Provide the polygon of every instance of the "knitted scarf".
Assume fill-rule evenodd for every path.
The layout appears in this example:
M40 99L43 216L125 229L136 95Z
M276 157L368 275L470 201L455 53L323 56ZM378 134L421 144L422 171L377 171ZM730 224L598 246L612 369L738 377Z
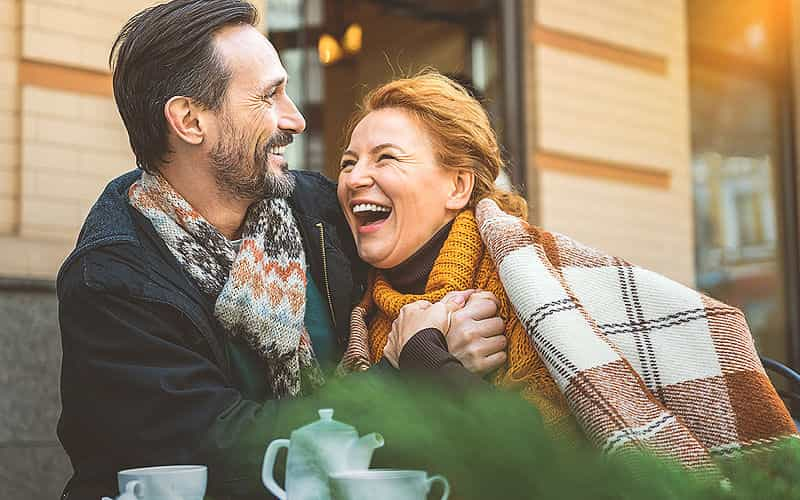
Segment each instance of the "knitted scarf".
M661 276L575 242L568 237L538 228L501 211L493 200L482 200L476 208L475 218L485 249L478 262L488 254L514 311L513 318L524 329L526 342L533 349L524 351L524 356L542 361L588 439L605 452L622 454L641 449L678 462L699 473L719 477L714 460L734 454L766 451L785 438L798 439L797 429L761 365L743 315L735 309ZM373 361L378 358L385 343L385 326L375 321L365 340ZM354 367L364 367L353 361L361 350L353 338L345 362ZM372 295L384 304L378 280ZM510 368L519 363L512 360L514 347L509 347ZM465 280L459 286L467 288L478 280ZM471 267L478 276L482 266Z
M265 363L265 375L275 398L294 396L321 384L322 378L309 337L304 327L306 277L304 252L300 234L286 199L264 199L251 206L244 221L241 246L238 253L224 236L206 220L161 176L143 173L141 178L130 186L128 194L131 205L148 218L168 248L203 292L216 298L214 314L229 335L243 338Z
M435 303L451 290L480 289L493 292L500 302L499 313L505 324L505 334L508 340L508 364L492 375L492 382L498 386L519 389L524 397L539 409L546 424L565 433L574 431L574 423L565 399L556 386L545 365L534 350L523 327L513 312L512 305L505 292L491 257L483 245L473 211L463 211L456 218L429 276L424 294L404 294L395 290L381 273L373 274L366 294L351 315L351 338L343 364L355 370L364 370L381 359L394 320L403 306L422 299ZM371 314L372 315L368 328L364 319Z

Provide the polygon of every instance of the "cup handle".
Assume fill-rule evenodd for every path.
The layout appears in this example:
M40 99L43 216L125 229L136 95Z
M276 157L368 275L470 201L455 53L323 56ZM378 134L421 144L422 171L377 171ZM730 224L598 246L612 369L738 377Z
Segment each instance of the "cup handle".
M274 479L274 467L278 452L282 448L288 448L290 441L287 439L276 439L271 442L267 448L264 459L262 471L262 482L269 491L281 500L286 500L287 496L286 491L280 487Z
M143 487L141 482L137 480L129 480L125 485L124 490L119 498L126 500L130 499L132 500L141 498L142 492Z
M440 500L447 500L449 496L450 492L450 486L448 480L444 476L438 475L434 475L427 480L428 486L428 492L435 482L440 482L443 488L443 492Z

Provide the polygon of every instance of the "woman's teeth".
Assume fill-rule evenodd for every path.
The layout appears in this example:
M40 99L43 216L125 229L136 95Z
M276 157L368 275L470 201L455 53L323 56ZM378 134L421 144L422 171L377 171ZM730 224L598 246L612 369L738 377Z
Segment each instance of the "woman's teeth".
M286 147L287 146L274 146L276 147L272 147L269 149L269 153L275 155L283 155L285 151Z
M374 204L358 204L353 206L352 210L354 214L365 212L391 212L391 208Z

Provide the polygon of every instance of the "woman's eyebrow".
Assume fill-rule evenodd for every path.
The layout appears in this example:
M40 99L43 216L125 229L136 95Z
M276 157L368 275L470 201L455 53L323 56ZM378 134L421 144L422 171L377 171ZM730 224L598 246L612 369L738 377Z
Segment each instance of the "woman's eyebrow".
M398 150L404 153L403 149L396 145L391 143L384 143L374 147L370 150L370 154L373 155L379 151L386 148L393 148ZM342 153L342 157L347 156L352 156L358 159L358 155L353 150L347 150Z
M370 152L370 154L374 154L380 150L382 149L389 148L393 148L398 150L402 152L404 152L404 150L398 146L394 144L390 143L383 143L372 148Z

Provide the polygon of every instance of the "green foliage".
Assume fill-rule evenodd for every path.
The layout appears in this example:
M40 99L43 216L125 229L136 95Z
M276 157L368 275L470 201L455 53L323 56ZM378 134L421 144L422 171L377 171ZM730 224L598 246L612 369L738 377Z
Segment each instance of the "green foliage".
M384 435L386 445L375 453L371 468L423 469L430 474L444 474L450 481L455 499L525 498L548 499L779 499L800 498L800 447L795 439L768 454L730 459L722 468L731 482L727 485L694 477L677 466L643 454L633 457L605 457L585 443L573 444L556 441L547 435L536 412L516 395L487 388L476 391L464 391L459 388L437 386L426 380L360 374L330 382L319 395L296 407L286 423L296 428L315 420L317 407L334 407L336 419L356 426L361 434L376 431Z

